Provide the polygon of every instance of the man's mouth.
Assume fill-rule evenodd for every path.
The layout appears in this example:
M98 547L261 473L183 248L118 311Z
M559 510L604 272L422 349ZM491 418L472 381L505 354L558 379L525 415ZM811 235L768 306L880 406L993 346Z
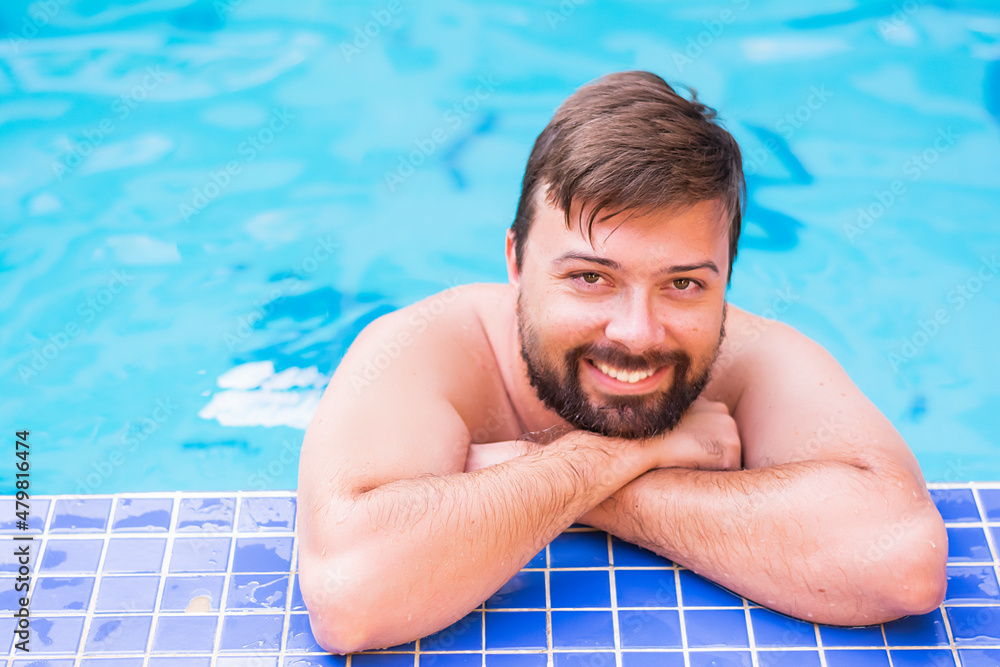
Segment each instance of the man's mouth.
M630 371L619 369L601 362L591 362L595 366L603 373L621 382L633 384L654 374L657 369L650 369L642 371Z

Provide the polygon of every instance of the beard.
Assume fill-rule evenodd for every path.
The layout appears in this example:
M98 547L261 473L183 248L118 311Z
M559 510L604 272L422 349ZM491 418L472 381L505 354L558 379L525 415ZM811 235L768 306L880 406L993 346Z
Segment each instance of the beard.
M707 385L713 365L725 335L725 304L719 338L710 360L690 378L692 358L682 350L663 351L652 350L642 355L633 355L618 345L600 345L590 343L569 349L564 356L562 368L548 363L540 353L542 346L533 325L525 320L520 296L518 302L518 327L522 357L526 363L530 383L544 404L576 428L594 432L604 436L631 439L649 438L671 430L677 425L686 411ZM598 405L587 396L580 382L579 366L583 359L630 371L637 371L672 366L673 375L670 389L652 394L605 396Z

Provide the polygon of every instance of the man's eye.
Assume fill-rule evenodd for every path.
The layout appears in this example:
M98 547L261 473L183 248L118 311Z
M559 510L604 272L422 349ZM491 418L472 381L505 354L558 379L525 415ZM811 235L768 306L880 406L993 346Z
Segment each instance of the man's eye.
M673 281L674 286L679 290L687 290L692 284L692 280L687 278L680 278Z
M580 276L586 283L591 284L596 284L601 278L600 274L589 272L587 273L580 274Z

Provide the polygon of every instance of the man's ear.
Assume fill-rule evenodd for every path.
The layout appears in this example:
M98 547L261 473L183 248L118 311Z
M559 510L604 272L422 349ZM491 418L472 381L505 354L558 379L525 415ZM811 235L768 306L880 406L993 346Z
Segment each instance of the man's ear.
M516 240L512 229L508 229L506 234L505 253L508 277L509 284L517 290L520 278L517 264L516 247Z

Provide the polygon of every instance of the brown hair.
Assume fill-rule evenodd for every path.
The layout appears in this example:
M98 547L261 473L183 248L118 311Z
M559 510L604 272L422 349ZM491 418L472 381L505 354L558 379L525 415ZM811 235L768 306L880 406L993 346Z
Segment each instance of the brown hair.
M720 199L729 217L729 278L736 255L745 199L745 186L740 148L734 138L715 121L716 111L698 101L694 89L688 102L660 77L646 71L612 73L584 86L564 101L537 139L526 166L517 213L511 228L514 234L517 266L521 267L527 235L534 213L537 188L548 186L547 201L565 211L567 229L571 224L569 211L573 201L592 205L587 220L589 236L596 220L602 220L628 209L651 210Z

